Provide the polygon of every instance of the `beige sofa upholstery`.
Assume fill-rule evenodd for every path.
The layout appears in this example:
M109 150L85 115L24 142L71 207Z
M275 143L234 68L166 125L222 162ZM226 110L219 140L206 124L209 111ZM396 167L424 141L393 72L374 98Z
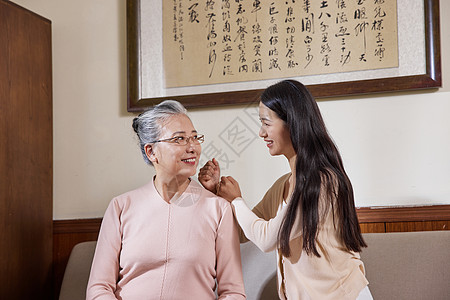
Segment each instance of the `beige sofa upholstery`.
M88 242L83 242L75 245L71 252L65 271L61 287L59 299L62 300L81 300L86 298L86 289L89 277L92 262L95 251L96 241L90 241Z
M368 247L360 254L365 266L370 289L374 299L416 300L450 300L450 231L428 231L423 232L383 233L363 234Z
M450 231L430 231L428 232L384 233L363 234L369 247L362 252L361 256L365 264L370 289L375 300L392 300L429 300L450 299ZM276 270L274 253L263 253L251 243L241 244L244 280L248 300L271 300L278 299L276 289ZM65 273L60 295L60 300L74 300L84 299L91 263L95 248L95 242L84 242L75 246L71 254Z

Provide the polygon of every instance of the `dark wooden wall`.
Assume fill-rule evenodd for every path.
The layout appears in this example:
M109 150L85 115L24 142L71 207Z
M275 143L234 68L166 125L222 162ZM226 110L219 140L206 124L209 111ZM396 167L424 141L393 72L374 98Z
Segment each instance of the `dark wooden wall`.
M9 1L0 0L0 223L0 299L50 299L52 287L52 228L53 224L52 209L52 161L53 157L52 136L52 87L51 22Z
M440 205L436 206L379 208L363 208L357 209L358 216L362 232L367 233L400 232L442 230L449 230L450 226L450 205ZM65 268L72 248L79 242L96 240L101 223L101 217L94 219L88 219L68 220L54 221L54 246L53 253L55 282L55 295L59 294L61 284Z

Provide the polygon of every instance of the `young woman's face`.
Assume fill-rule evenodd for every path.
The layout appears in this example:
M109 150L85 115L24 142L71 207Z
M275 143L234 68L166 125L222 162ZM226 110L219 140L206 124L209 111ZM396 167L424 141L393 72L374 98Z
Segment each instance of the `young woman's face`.
M286 124L283 120L279 118L277 114L266 106L261 102L259 104L259 116L261 123L261 127L259 132L259 136L264 139L268 148L269 148L269 153L273 156L280 155L285 155L288 159L295 155L295 153L290 136L289 130Z
M180 177L181 180L189 177L195 175L201 152L201 147L199 143L192 138L192 137L197 136L197 132L194 127L191 121L186 115L179 114L173 116L164 123L159 140L169 139L175 137L191 137L188 142L186 145L180 145L173 141L154 143L149 151L146 151L149 158L152 161L156 171L157 175L159 174L165 177Z

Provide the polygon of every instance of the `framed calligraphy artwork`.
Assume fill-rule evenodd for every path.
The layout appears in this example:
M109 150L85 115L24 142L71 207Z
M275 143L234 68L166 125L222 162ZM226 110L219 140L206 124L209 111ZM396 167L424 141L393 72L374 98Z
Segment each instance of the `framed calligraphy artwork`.
M201 107L250 103L255 101L264 88L284 78L296 79L305 84L316 98L322 98L441 87L441 75L439 15L439 0L335 0L331 1L281 0L264 1L249 0L127 0L128 97L128 111L139 111L167 99L176 99L188 107Z

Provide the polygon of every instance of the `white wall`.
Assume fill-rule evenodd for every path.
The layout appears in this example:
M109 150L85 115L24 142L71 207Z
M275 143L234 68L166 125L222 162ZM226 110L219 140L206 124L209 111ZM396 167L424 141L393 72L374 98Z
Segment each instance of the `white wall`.
M92 1L88 0L14 0L19 4L51 20L53 33L54 180L54 219L89 218L102 216L109 201L114 196L144 184L155 172L143 163L131 125L134 114L126 112L126 12L125 0ZM423 91L332 99L319 103L329 129L342 153L345 165L354 186L357 206L373 206L450 204L450 55L450 20L444 16L450 15L450 1L441 0L441 49L444 86L437 91ZM233 161L223 173L234 176L239 180L245 196L251 204L255 204L274 180L289 169L283 158L271 158L260 139L255 139L238 157L219 137L221 132L231 129L236 116L257 134L258 126L242 107L199 109L190 112L198 131L205 133L208 140L204 146L212 142Z

